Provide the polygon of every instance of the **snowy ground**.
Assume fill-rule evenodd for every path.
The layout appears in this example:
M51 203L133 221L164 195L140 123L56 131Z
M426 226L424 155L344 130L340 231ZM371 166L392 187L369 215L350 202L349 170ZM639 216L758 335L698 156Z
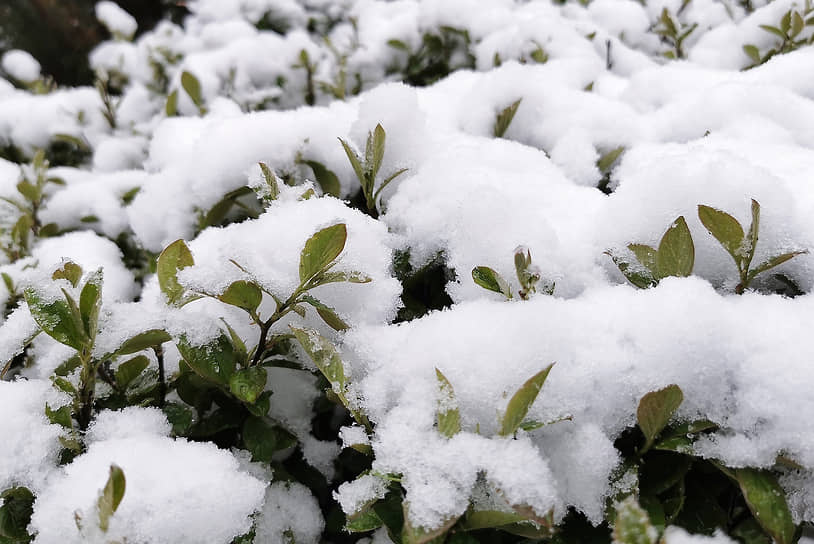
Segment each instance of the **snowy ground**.
M45 86L35 59L17 50L2 57L0 87L0 164L0 198L21 202L20 176L37 176L30 163L37 149L51 149L50 182L35 212L39 223L25 245L15 231L22 208L6 203L0 211L6 282L0 293L6 317L0 331L2 363L17 356L16 381L0 382L0 490L25 485L36 495L29 530L39 544L100 541L226 543L254 528L256 542L321 542L325 522L320 506L305 485L280 479L245 450L179 438L159 409L135 406L99 412L84 439L84 450L70 464L59 465L66 429L47 420L43 408L69 405L69 396L50 384L55 370L77 352L42 333L23 351L38 327L21 295L28 285L55 301L69 282L50 279L66 258L105 275L95 357L104 357L137 333L158 328L171 334L161 361L169 375L183 368L176 341L202 345L223 334L223 317L250 348L258 344L258 330L246 313L210 298L170 307L148 262L177 238L187 240L195 262L177 275L186 290L220 295L234 281L251 280L283 299L300 283L300 249L317 230L342 221L347 227L347 245L335 270L364 273L372 282L324 284L313 292L350 327L337 333L313 312L287 314L274 331L307 325L339 345L351 404L372 422L371 434L356 426L343 428L344 445L372 446L372 473L344 485L334 466L341 442L312 435L312 404L321 394L309 357L294 348L306 370L269 368L270 417L296 436L305 460L339 488L336 499L348 515L385 494L390 476L399 478L411 526L434 529L464 514L485 488L558 523L572 506L596 525L606 519L607 500L624 488L617 478L624 456L613 443L637 422L637 404L646 393L677 383L684 395L673 421L710 420L718 429L695 440L690 453L731 468L771 469L785 492L794 523L814 523L814 339L809 330L814 318L814 253L801 254L757 277L740 296L736 263L699 219L698 204L728 211L748 231L751 198L761 205L755 265L782 253L814 249L814 49L806 45L812 25L800 27L793 50L760 62L782 39L760 25L778 26L789 9L811 18L800 0L755 1L751 13L735 0L601 0L559 3L503 0L194 0L183 27L165 22L131 42L136 22L109 2L100 2L96 13L115 37L92 52L91 64L123 93L104 106L104 94L91 87L35 92ZM607 252L630 259L628 243L656 246L678 216L684 216L695 248L691 277L666 277L655 287L641 290L628 283ZM452 307L394 325L402 300L393 253L407 250L414 270L440 257L454 274L446 285ZM378 181L406 167L381 194L377 219L347 205L360 187L339 137L363 154L368 134L380 123L387 135ZM555 363L527 418L542 422L569 419L507 438L499 435L501 419L515 390L550 363ZM92 523L75 524L74 512L91 521L111 462L123 467L128 489L105 534ZM514 252L527 247L542 284L554 284L553 292L519 300ZM449 439L437 431L438 369L449 380L462 430ZM510 282L513 300L476 285L470 272L477 266L489 266ZM444 37L448 74L435 83L427 64L427 34ZM258 165L262 161L279 177L281 195L272 201ZM671 527L666 542L730 541L725 535L701 538ZM519 99L519 106L501 138L495 135L496 118ZM696 25L678 47L669 39L665 12L680 35ZM58 161L55 140L80 159ZM257 311L272 315L276 302L267 294ZM34 235L39 227L54 223L55 236ZM332 186L308 161L336 175ZM209 221L227 196L225 215ZM390 541L382 528L373 542Z

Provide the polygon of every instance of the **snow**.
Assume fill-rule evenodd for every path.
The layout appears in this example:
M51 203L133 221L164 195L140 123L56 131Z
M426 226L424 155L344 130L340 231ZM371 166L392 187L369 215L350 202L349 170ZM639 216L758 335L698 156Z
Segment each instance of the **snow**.
M173 541L179 544L201 542L229 542L232 538L248 531L251 525L250 515L262 506L265 484L239 469L238 461L230 454L212 445L165 438L166 424L156 425L155 416L146 415L136 408L114 414L108 414L95 432L99 440L91 444L87 452L58 471L37 496L30 527L37 533L35 542L45 544L61 542L84 542L98 532L96 500L107 479L110 465L115 464L123 470L126 481L125 495L118 509L111 519L106 539L127 538L137 542L152 543L165 542L167 535L173 535ZM107 418L115 418L117 427L132 427L124 434L109 428L113 422ZM79 532L74 520L74 511L80 514L85 535Z
M120 36L126 39L131 39L134 35L137 29L137 21L129 14L114 2L106 0L97 3L95 6L95 13L98 20L115 36Z
M373 281L324 285L311 292L350 325L344 333L332 330L312 308L285 316L271 332L286 333L288 325L315 329L337 345L349 385L347 395L373 427L344 426L336 437L313 432L317 407L324 400L315 366L298 348L275 362L297 358L302 368L268 367L269 416L296 436L301 457L337 489L334 498L348 515L387 493L388 478L400 478L411 524L431 529L479 504L505 510L513 506L561 520L570 506L600 524L621 457L613 442L635 422L637 401L646 393L676 383L685 393L676 420L711 419L722 428L696 441L693 453L735 467L774 468L780 453L802 468L783 469L780 479L796 522L814 522L814 423L796 415L811 413L814 255L805 253L755 279L743 297L731 294L739 280L735 263L697 218L699 203L724 210L748 227L751 198L762 205L756 263L782 252L814 249L814 194L810 186L814 140L814 49L805 46L754 67L742 47L751 43L763 54L779 41L759 25L776 25L787 10L804 8L794 0L756 1L750 14L738 2L706 0L547 2L452 0L191 0L182 25L164 21L136 37L137 21L111 1L96 3L96 16L113 35L90 53L90 66L122 93L113 97L115 124L104 119L102 98L94 87L60 88L36 95L41 66L27 53L15 49L3 55L0 99L0 197L19 198L17 185L37 149L48 150L49 174L65 183L48 185L36 219L59 227L57 236L32 238L29 256L0 256L0 267L16 288L1 287L0 364L19 354L37 328L20 294L29 285L56 300L68 283L51 281L51 273L68 258L88 272L104 269L103 303L93 356L101 358L138 333L157 328L201 345L224 332L224 320L253 348L260 334L247 313L209 297L169 308L150 263L170 242L185 239L196 263L177 274L186 290L217 296L236 280L252 280L283 301L298 287L300 251L315 231L341 222L349 237L335 270L362 272ZM68 402L47 380L76 351L41 333L26 352L27 367L14 369L15 382L0 382L0 489L26 484L38 495L31 527L38 543L100 541L227 543L254 527L257 541L321 542L326 522L316 496L282 472L252 462L246 451L171 438L169 422L157 408L131 407L96 414L85 438L88 450L58 467L60 428L47 422L43 406ZM683 215L693 238L696 265L690 278L667 278L648 291L631 287L605 252L621 252L632 242L657 246L667 227ZM452 308L396 325L402 291L392 262L396 251L409 251L412 267L443 261ZM378 220L349 205L360 185L339 138L363 155L369 132L380 124L387 134L378 183L400 169L408 169L382 191ZM518 292L513 253L527 247L544 284L555 284L554 294L509 301L476 285L470 274L475 266L491 266ZM518 386L551 363L555 364L527 418L549 424L511 439L497 435L502 415ZM422 69L419 52L432 36L455 37L459 44L444 61L461 68L426 87L402 83ZM112 462L124 468L128 489L106 537L95 528L95 504ZM667 60L668 45L652 32L665 8L684 29L699 24L683 44L686 59ZM355 479L335 466L343 447L372 447L373 471ZM87 143L90 153L84 162L67 167L54 150L62 134ZM460 411L462 432L448 439L434 426L439 401ZM235 200L226 226L206 226L205 215L235 190L254 189ZM722 533L700 537L671 526L664 535L668 544L732 542ZM774 273L787 275L805 294L792 299L771 294ZM337 175L339 199L325 194L309 160ZM10 204L2 207L0 244L8 244L20 211ZM516 114L502 138L494 138L496 116L520 99ZM172 340L164 345L164 367L171 381L181 358ZM184 71L198 79L204 108L196 106L181 83ZM276 176L280 194L273 200L259 168L262 161ZM624 150L609 172L600 171L599 159L620 146ZM439 398L436 367L451 383L455 398ZM258 313L267 319L277 307L266 293ZM73 520L77 510L84 521L81 535ZM164 108L175 91L177 112ZM610 195L596 189L605 174ZM380 529L371 542L389 541Z
M0 65L5 72L10 76L15 79L25 83L29 83L36 80L40 77L41 67L38 61L32 55L27 52L22 50L14 49L4 53L0 61Z

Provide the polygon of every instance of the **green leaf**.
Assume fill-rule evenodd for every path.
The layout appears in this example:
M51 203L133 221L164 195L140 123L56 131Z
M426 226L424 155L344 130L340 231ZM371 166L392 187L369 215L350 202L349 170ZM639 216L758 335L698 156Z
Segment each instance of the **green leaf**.
M620 146L615 148L601 156L597 161L596 165L602 174L606 174L610 172L622 154L626 150L625 146Z
M345 282L361 284L371 282L372 278L360 272L356 271L346 272L332 271L324 274L320 277L319 285L323 285L328 283L341 282Z
M180 285L177 279L178 271L190 266L194 265L194 259L188 247L184 241L180 239L172 243L163 250L157 259L156 270L161 290L167 298L168 302L172 305L179 305L184 294L185 289Z
M27 180L21 180L16 186L17 191L30 202L37 202L42 196L40 190L33 184Z
M779 484L776 477L770 472L751 468L734 469L734 475L740 487L747 505L766 533L772 537L777 544L791 544L796 541L794 537L796 529L786 499L784 490Z
M161 408L172 428L172 432L174 436L183 436L187 434L192 426L194 413L185 404L168 402Z
M503 295L508 299L512 299L512 294L510 286L506 280L498 273L490 267L483 266L479 266L472 269L472 278L476 284L483 288Z
M401 168L383 180L376 191L374 193L374 201L376 201L381 193L390 183L392 181L402 174L408 171L408 168Z
M346 141L339 137L339 141L340 141L353 169L356 174L361 186L364 188L366 184L365 172L359 157Z
M651 522L646 511L640 507L635 498L631 496L626 499L616 507L616 518L613 530L613 540L614 544L656 544L658 541L658 532Z
M511 436L516 432L519 426L525 418L531 406L537 397L539 392L546 380L554 364L553 363L527 380L513 396L508 403L507 408L502 421L500 433L501 436Z
M755 64L761 64L761 57L759 49L756 46L749 44L743 46L743 50L747 55L753 62Z
M800 34L805 26L805 22L801 15L797 11L793 11L791 15L791 21L789 37L794 38Z
M687 277L692 273L694 262L694 246L692 238L684 217L680 215L668 229L662 238L656 256L656 267L660 279L669 276Z
M220 301L245 310L250 313L255 313L262 301L262 291L258 285L252 281L240 280L231 283L223 293L217 297Z
M311 168L318 183L324 193L338 198L341 197L341 185L339 180L335 173L329 169L323 164L319 162L310 160L304 160L303 162Z
M269 196L271 200L277 199L279 195L279 186L277 182L277 177L269 168L265 163L261 162L260 161L259 165L267 185L269 189Z
M152 329L147 331L140 333L124 342L115 352L116 355L127 355L155 347L171 340L173 338L166 331L158 329Z
M344 393L346 386L343 363L336 349L332 343L314 330L291 327L293 333L308 355L313 361L317 367L333 386L336 391Z
M788 36L791 25L791 16L792 14L791 10L785 13L781 18L780 25L780 29Z
M523 522L526 518L515 512L510 512L491 510L478 510L468 512L466 516L462 521L461 526L466 531L482 529L496 528L510 524Z
M404 524L402 529L401 540L403 544L442 544L444 539L443 537L452 527L457 522L458 516L453 517L446 520L438 527L432 528L426 528L414 526L410 523L409 516L409 505L407 501L403 501L403 505Z
M47 334L59 342L75 349L81 351L86 341L82 320L71 309L66 300L59 299L49 302L43 299L39 293L32 288L27 288L23 293L33 318L39 327Z
M711 421L707 420L695 420L697 421L686 422L675 427L671 426L667 427L661 434L660 440L654 444L653 449L683 453L689 452L694 439L691 435L707 431L717 430L718 425Z
M627 247L635 256L641 265L647 269L647 270L653 278L657 278L659 276L658 271L658 255L657 250L647 245L641 244L629 244Z
M712 234L734 259L740 268L742 257L740 251L743 243L744 233L740 224L734 217L727 213L717 209L704 205L698 205L698 212L699 218L708 231Z
M125 494L126 482L124 474L121 468L114 464L110 465L110 472L109 477L101 494L97 503L99 515L99 527L103 532L107 532L109 525L109 520L118 508Z
M116 382L122 389L126 389L128 385L140 375L150 364L150 359L143 355L139 355L124 362L119 365L115 372L115 376Z
M267 380L267 370L261 366L253 366L247 368L241 369L234 373L229 380L229 387L232 394L242 401L251 404L255 403L258 397L264 390Z
M348 330L349 326L339 317L334 309L326 305L311 295L306 294L301 297L302 301L306 302L315 308L325 323L335 330L340 331Z
M760 205L756 200L752 199L751 202L751 213L752 219L746 236L744 240L744 246L741 250L745 257L745 268L749 266L754 256L758 241L760 220Z
M54 374L58 376L67 376L73 372L77 368L81 365L81 360L78 354L76 354L61 364L54 370Z
M495 138L502 138L508 129L522 101L522 97L502 110L497 116L493 128L493 134Z
M786 34L780 29L776 27L769 25L759 25L760 28L766 31L775 35L784 41L786 38Z
M373 509L370 508L349 517L345 526L345 530L352 533L359 532L365 532L374 530L382 526L383 522Z
M192 74L190 72L184 71L181 75L181 85L196 106L200 109L202 108L203 102L200 83L198 79Z
M102 303L101 296L103 277L103 272L101 268L90 274L80 294L80 298L79 309L85 332L88 338L95 339L98 326L98 319Z
M61 267L54 271L52 275L52 280L65 279L75 288L77 287L83 273L82 267L71 261L64 261Z
M71 382L64 378L59 376L52 376L51 379L55 387L66 393L70 395L75 396L77 392L74 386Z
M647 451L664 428L683 400L683 393L679 386L672 384L662 389L645 394L640 401L637 410L637 422L645 437L646 442L640 453Z
M381 167L385 150L386 133L381 124L377 124L373 132L372 141L372 150L371 161L367 166L369 170L371 183L375 179Z
M304 284L314 276L329 267L343 250L347 239L347 230L345 224L338 223L317 232L307 240L301 253L299 267L299 275L301 283Z
M800 251L790 252L773 257L765 261L753 269L749 271L748 275L749 281L761 273L780 265L799 255L808 253L806 250Z
M203 378L227 388L230 378L235 371L238 355L228 337L223 334L203 345L193 347L183 335L177 343L177 347L184 360L194 372Z
M610 251L606 251L605 254L609 255L620 271L629 282L640 289L645 289L653 286L658 283L650 271L644 265L638 264L634 265L626 259L616 255ZM639 244L631 244L631 246L635 246Z
M59 425L67 429L72 429L73 425L70 406L66 405L54 410L46 402L45 413L50 423Z
M251 452L253 460L267 463L272 461L273 455L277 452L288 448L296 444L297 440L292 434L263 417L252 417L246 419L242 428L242 436L245 447Z
M165 114L170 117L177 115L177 109L178 93L177 89L174 90L168 95L165 106Z
M33 511L34 495L28 488L19 486L7 489L0 493L0 541L12 544L29 542L32 538L27 531Z
M436 415L437 426L440 434L448 438L452 437L461 431L460 414L452 385L437 367L435 370L439 386L439 392L438 405Z

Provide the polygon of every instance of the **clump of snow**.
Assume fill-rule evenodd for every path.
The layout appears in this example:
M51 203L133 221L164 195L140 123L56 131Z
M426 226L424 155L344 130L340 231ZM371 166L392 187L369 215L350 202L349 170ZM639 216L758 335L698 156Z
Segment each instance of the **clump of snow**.
M25 51L17 49L13 49L4 53L0 61L0 65L5 72L14 79L25 83L29 83L36 80L40 77L41 67L38 61L29 53Z
M250 515L263 505L264 483L241 471L235 458L211 444L188 442L145 433L125 438L113 438L92 443L87 451L54 475L36 499L30 527L36 534L35 542L40 544L85 542L74 521L74 512L80 512L83 526L91 535L97 522L96 500L107 479L110 465L115 464L123 470L126 481L125 495L117 511L111 519L106 538L148 543L172 541L180 544L201 542L228 543L235 537L248 531L252 523ZM142 420L142 414L131 411L117 413L118 425L128 426L131 419Z
M63 428L48 421L45 414L46 403L54 410L68 402L67 396L56 391L48 380L18 380L13 382L0 381L0 412L3 416L0 420L0 435L4 436L0 444L0 490L15 486L26 486L36 493L42 487L49 476L56 468L60 449L59 437L63 434Z
M287 538L291 538L298 543L309 544L316 544L321 541L321 534L325 524L318 503L307 487L296 482L274 482L267 488L264 505L256 520L256 534L255 538L257 542L284 542Z
M120 7L113 1L106 0L97 3L95 7L95 14L97 19L115 36L119 36L125 39L131 39L134 35L137 29L137 22L135 18Z
M121 410L115 411L106 410L98 414L94 419L86 434L87 440L91 443L117 439L135 438L141 436L169 436L171 427L162 411L156 408L146 408L134 406L130 406Z

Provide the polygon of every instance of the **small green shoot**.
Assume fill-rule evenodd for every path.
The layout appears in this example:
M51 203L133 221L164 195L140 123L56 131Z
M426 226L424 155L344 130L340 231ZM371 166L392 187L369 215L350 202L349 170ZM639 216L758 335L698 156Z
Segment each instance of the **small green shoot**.
M749 44L743 46L743 51L753 63L745 68L747 69L762 65L776 55L788 53L806 45L814 44L814 33L804 35L805 27L814 25L814 1L806 0L802 10L792 9L785 12L777 25L759 25L761 29L773 35L780 40L765 52L761 52L757 46Z
M645 437L645 443L638 453L642 455L650 449L673 415L683 401L683 392L677 385L673 384L659 390L645 394L639 402L637 413L637 422Z
M191 73L185 70L181 75L181 85L182 87L198 110L200 115L204 115L207 113L207 109L204 104L203 97L199 80ZM169 113L170 109L168 105L167 112Z
M495 138L503 138L511 123L522 101L522 97L502 110L497 116L493 128L493 134Z
M521 426L531 406L536 399L554 364L553 363L533 376L526 381L511 398L507 406L506 411L502 420L499 435L505 437L514 435Z
M555 284L544 283L542 287L538 287L541 275L538 267L532 264L530 252L527 248L521 246L516 248L514 256L516 276L520 285L518 294L522 300L527 300L539 290L548 295L553 295ZM509 301L513 298L511 286L500 274L490 267L479 266L472 269L472 280L482 288L501 294Z
M438 406L436 414L437 427L440 433L445 437L450 438L461 431L460 413L458 409L453 387L449 381L440 370L436 368L436 375L439 387L439 393Z
M99 521L99 528L104 532L108 532L110 519L115 513L124 497L126 486L126 482L124 474L121 468L114 464L110 466L110 472L109 477L101 493L97 502Z
M688 26L681 24L671 13L665 6L662 11L654 31L671 49L663 53L664 57L671 59L681 59L685 58L685 52L683 48L683 43L698 26L698 22Z
M360 184L368 213L377 218L379 212L378 205L380 194L388 184L408 170L404 168L398 170L387 177L376 187L377 176L381 167L385 151L386 134L381 124L377 124L374 130L368 133L364 157L360 157L344 139L339 139L355 173Z
M636 263L608 251L604 253L610 256L627 280L635 286L643 289L657 285L663 278L671 276L682 277L689 276L693 271L695 250L692 238L684 217L680 216L672 223L663 236L657 249L644 244L630 244L626 247L635 257Z
M790 260L796 256L807 253L807 250L788 252L776 255L770 258L753 268L751 266L756 250L759 236L760 206L756 200L752 199L751 203L751 223L746 234L740 223L730 214L703 204L698 206L699 219L709 232L713 235L732 258L737 266L739 277L739 282L735 288L736 294L742 294L749 286L756 276Z

